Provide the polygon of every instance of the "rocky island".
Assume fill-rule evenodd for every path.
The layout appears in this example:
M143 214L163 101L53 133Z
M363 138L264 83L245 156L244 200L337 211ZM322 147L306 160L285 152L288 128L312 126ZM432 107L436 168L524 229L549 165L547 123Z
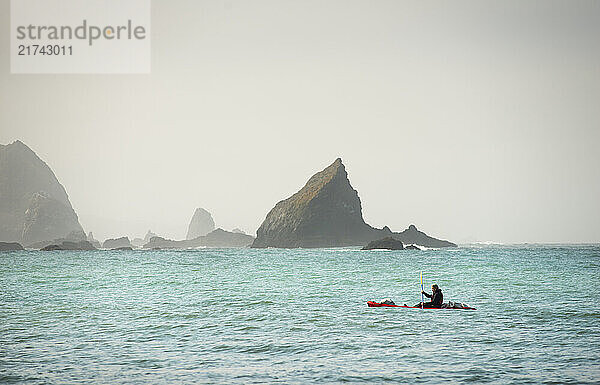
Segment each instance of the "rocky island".
M195 211L189 224L186 239L189 240L196 238L200 236L204 236L215 230L215 223L213 218L211 214L206 210L202 208L197 208Z
M94 247L98 249L101 248L101 245L99 241L95 239L93 233L91 232L89 232L86 238L87 241L91 243Z
M146 249L183 249L205 247L238 248L250 246L254 240L254 237L245 234L230 232L219 228L204 236L200 236L190 240L171 240L156 236L151 238L149 242L143 246Z
M48 241L65 237L70 233L83 231L76 214L70 202L66 191L48 165L37 156L30 148L20 141L16 141L8 145L0 145L0 242L17 242L23 245L30 245L37 242Z
M59 243L53 243L40 249L43 251L62 251L66 250L73 251L82 251L97 250L90 242L86 241L80 241L76 242L72 241L63 241Z
M128 237L124 236L119 238L113 239L106 239L102 245L103 248L108 249L115 249L132 248L132 245Z
M307 248L324 247L363 246L374 240L390 237L407 244L417 244L428 247L455 247L454 243L431 237L420 231L413 225L402 232L392 232L387 226L382 229L373 228L363 220L361 202L357 192L350 184L342 159L338 158L329 166L311 177L302 189L288 198L276 204L257 231L257 236L251 247L260 248L272 247L287 248L303 247Z

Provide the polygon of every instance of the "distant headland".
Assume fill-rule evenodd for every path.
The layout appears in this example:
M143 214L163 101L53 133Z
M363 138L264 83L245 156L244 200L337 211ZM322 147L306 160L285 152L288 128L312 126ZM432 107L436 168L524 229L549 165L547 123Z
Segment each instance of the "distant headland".
M71 204L65 189L59 182L55 175L48 165L37 156L30 148L20 141L16 141L8 145L0 145L0 242L17 242L24 246L40 242L62 238L73 232L83 232L83 229Z

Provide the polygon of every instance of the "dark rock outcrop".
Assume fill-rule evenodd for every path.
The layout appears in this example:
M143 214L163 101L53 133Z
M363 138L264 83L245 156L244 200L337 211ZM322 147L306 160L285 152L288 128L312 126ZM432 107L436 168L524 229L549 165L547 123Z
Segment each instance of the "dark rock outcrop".
M35 249L42 249L47 246L54 245L59 245L64 242L78 243L82 241L87 241L87 237L83 231L73 231L65 237L60 238L48 241L43 241L37 242L27 246L28 248Z
M305 186L291 197L276 204L257 231L257 236L252 246L260 248L269 247L291 248L300 247L323 247L362 246L371 241L387 237L392 237L405 243L415 243L429 247L445 247L456 246L455 244L430 237L412 227L400 233L394 233L387 227L377 229L365 223L362 214L361 202L357 192L350 184L343 162L338 158L329 166L309 179Z
M0 251L15 251L24 250L23 246L20 244L16 242L0 242Z
M188 240L194 239L200 236L204 236L215 230L215 223L212 216L209 212L202 208L197 208L193 215L188 227L188 230L186 238Z
M177 241L157 236L154 236L150 238L150 240L142 247L145 249L160 249L166 246L167 247L172 246L172 248L176 248L176 244L179 243L184 242L186 241Z
M369 242L369 244L365 246L362 250L373 250L377 249L398 250L403 250L404 246L402 242L398 240L391 237L387 237L378 240Z
M370 230L363 220L361 210L361 204L357 191L353 189L348 180L346 170L339 157L335 162L325 169L311 177L304 187L289 198L276 204L257 231L257 237L252 247L323 247L357 245L362 245L371 240L367 235Z
M101 245L99 241L95 239L92 232L89 232L86 239L87 239L87 241L91 243L95 248L101 248Z
M17 242L27 245L38 242L56 239L63 237L74 231L83 231L78 218L70 203L66 192L50 168L28 147L20 141L7 145L0 145L0 241L9 242Z
M414 245L407 245L405 248L405 250L420 250L422 249Z
M41 250L44 251L70 250L74 251L75 250L81 251L90 250L96 250L90 242L86 241L74 242L68 241L64 241L59 244L52 244L42 248Z
M191 240L172 240L159 237L154 237L143 247L146 249L183 249L205 247L236 248L249 247L255 238L249 235L230 232L219 228L204 236L197 237Z
M102 246L103 248L108 249L112 249L123 248L127 247L131 248L131 243L128 237L121 237L119 238L113 239L109 239L105 240Z
M254 237L246 234L230 232L219 228L202 237L196 238L196 241L199 241L199 246L212 247L230 247L235 248L248 247L254 242Z
M112 250L117 251L131 251L134 249L131 247L120 247L116 248L112 249Z
M435 248L450 247L456 247L457 245L451 242L443 240L436 239L429 236L423 232L418 230L415 225L410 225L407 229L401 232L394 235L395 238L402 240L405 244L408 243L422 246Z

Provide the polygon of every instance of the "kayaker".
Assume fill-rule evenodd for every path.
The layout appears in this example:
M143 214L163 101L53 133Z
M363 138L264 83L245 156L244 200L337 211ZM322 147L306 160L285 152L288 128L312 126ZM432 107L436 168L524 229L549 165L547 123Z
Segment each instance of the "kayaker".
M427 298L431 298L431 300L432 301L423 303L423 307L426 308L441 308L443 301L443 294L441 290L436 283L431 287L432 289L432 294L429 294L423 291L422 290L422 294L426 296ZM420 303L416 306L420 307L422 303Z

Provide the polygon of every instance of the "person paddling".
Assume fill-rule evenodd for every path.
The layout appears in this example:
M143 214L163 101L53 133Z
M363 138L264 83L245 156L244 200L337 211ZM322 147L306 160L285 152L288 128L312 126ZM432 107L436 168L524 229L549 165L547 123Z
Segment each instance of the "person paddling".
M443 294L441 290L436 283L431 287L432 289L432 294L429 294L423 291L422 290L422 294L426 296L427 298L431 298L431 300L432 301L423 303L423 307L426 308L441 308L443 301ZM420 303L415 307L421 307L421 303Z

